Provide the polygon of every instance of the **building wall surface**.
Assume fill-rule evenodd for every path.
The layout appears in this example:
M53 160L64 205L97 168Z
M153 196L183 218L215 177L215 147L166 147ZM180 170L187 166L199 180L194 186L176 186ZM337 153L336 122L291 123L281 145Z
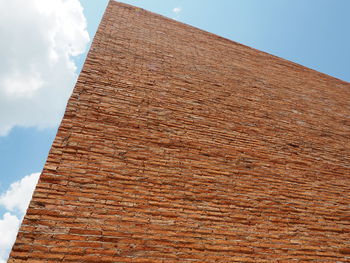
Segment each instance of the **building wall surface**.
M10 256L9 262L302 262L350 262L350 84L301 66L141 9L111 1L106 11L73 93L70 99L62 122Z

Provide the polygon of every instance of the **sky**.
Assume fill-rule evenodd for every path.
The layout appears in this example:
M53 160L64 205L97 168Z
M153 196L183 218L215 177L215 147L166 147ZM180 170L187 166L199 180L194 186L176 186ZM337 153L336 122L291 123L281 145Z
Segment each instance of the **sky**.
M101 0L0 0L0 231L0 263L5 262L15 238L20 224L45 161L64 111L67 102L83 64L90 45L108 1ZM131 4L213 33L243 44L286 59L346 81L350 83L350 1L346 0L210 0L126 0L121 2Z

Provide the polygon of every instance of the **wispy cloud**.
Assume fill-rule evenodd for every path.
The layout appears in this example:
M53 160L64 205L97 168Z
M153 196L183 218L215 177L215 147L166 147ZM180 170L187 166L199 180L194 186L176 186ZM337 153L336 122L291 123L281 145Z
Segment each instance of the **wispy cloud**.
M35 173L26 176L20 180L11 184L8 190L0 195L0 205L4 206L7 211L0 219L0 263L6 262L9 253L15 240L21 221L31 199L34 190L38 180L40 173Z
M0 136L4 136L15 126L53 127L58 125L65 108L66 103L75 83L76 77L76 66L72 58L84 52L89 41L89 37L86 27L86 20L79 0L57 0L53 1L41 0L13 0L9 1L0 1L0 24L5 26L0 27L0 125Z
M0 234L1 232L0 241L0 263L5 262L6 262L9 252L15 240L18 230L20 223L20 219L18 219L18 217L7 212L3 216L0 220Z
M172 12L173 10L173 14L174 12L177 16L182 10L182 8L178 7L174 7L176 8L173 8Z
M35 187L39 178L40 173L35 173L26 176L19 181L12 183L7 191L0 196L0 205L4 206L8 211L15 212L19 212L20 214L24 214L27 208L33 193Z

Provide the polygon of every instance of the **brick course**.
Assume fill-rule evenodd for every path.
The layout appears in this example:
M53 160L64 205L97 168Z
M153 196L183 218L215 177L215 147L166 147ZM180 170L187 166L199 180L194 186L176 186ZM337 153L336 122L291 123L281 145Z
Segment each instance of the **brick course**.
M299 65L132 6L110 1L74 90L10 256L9 262L294 262L350 262L350 84Z

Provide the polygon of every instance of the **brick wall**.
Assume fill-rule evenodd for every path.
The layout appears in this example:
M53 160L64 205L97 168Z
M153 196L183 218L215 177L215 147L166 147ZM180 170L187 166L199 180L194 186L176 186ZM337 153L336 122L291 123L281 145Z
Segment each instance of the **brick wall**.
M68 105L67 109L12 251L9 262L308 262L350 262L350 84L290 62L132 6L110 2Z

